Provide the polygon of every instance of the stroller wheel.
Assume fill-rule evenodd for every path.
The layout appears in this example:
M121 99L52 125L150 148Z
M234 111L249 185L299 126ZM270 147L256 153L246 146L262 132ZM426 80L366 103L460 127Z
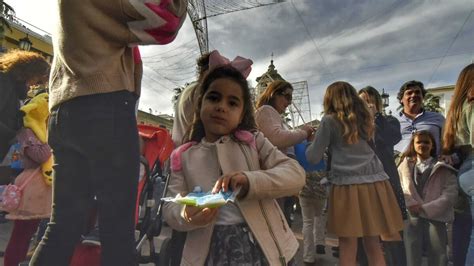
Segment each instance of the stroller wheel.
M158 257L157 266L169 266L170 264L170 254L171 256L170 249L171 245L170 244L170 238L165 238L162 243L160 249Z

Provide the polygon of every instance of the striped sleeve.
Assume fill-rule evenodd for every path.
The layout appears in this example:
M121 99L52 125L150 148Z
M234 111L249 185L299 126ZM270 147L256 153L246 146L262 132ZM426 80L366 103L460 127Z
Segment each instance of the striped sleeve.
M130 30L136 38L130 45L145 44L168 44L174 40L186 17L187 1L185 0L127 0L132 7L143 17L141 19L128 22L128 26Z

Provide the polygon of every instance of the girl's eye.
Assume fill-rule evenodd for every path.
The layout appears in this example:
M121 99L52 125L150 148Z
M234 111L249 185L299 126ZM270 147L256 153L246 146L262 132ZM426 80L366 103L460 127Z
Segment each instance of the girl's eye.
M209 94L206 96L206 99L211 101L213 102L218 101L219 97L217 95Z
M231 101L230 104L230 106L238 106L238 102L234 101Z

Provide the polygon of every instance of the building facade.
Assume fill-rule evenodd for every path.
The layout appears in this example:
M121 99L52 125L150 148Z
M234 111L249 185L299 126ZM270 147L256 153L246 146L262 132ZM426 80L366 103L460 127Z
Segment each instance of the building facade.
M435 96L439 96L439 104L440 106L443 110L442 114L446 117L447 113L449 110L450 105L452 96L453 96L454 90L454 85L448 85L446 86L437 87L433 88L429 88L427 89L428 93L430 93Z
M0 42L0 52L4 52L10 49L20 49L20 41L25 41L30 42L30 51L36 52L41 54L50 62L52 62L53 55L53 51L52 40L51 35L47 32L40 29L14 16L10 16L8 19L11 29L6 28L4 38Z
M140 124L150 125L158 127L162 127L167 129L171 132L173 125L173 117L172 117L168 115L155 115L139 110L138 109L137 119L137 123Z

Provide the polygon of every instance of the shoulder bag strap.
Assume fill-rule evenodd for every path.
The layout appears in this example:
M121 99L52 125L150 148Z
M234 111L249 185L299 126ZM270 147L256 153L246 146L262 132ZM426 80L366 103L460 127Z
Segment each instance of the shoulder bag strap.
M24 188L33 178L39 171L40 168L39 167L35 169L28 177L23 183L23 184L19 186L19 190L21 190L21 192Z

